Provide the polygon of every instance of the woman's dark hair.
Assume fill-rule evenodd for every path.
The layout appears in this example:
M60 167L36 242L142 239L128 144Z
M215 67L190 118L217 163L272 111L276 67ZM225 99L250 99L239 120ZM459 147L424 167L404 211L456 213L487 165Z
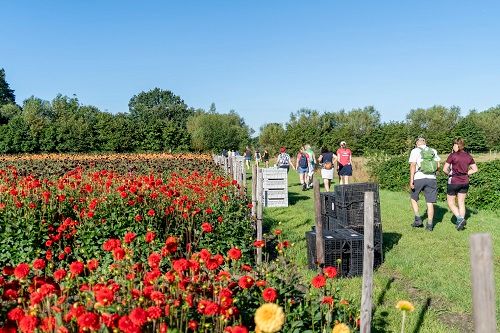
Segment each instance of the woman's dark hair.
M455 144L457 144L459 151L465 150L464 149L465 144L463 139L461 138L457 138L452 142Z
M327 148L329 147L323 146L320 151L321 151L321 155L322 154L330 152L331 151Z

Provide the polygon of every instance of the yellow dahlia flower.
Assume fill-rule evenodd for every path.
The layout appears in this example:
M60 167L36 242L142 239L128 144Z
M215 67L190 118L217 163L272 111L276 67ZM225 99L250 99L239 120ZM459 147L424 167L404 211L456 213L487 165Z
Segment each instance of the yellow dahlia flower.
M346 324L342 323L339 323L335 325L332 331L332 333L350 333L350 329Z
M413 304L408 301L402 300L397 303L396 308L402 311L410 312L414 311L415 308L414 308Z
M266 303L261 306L256 310L254 319L257 326L261 332L266 333L272 333L277 332L281 329L283 325L285 320L285 316L282 307L274 303Z

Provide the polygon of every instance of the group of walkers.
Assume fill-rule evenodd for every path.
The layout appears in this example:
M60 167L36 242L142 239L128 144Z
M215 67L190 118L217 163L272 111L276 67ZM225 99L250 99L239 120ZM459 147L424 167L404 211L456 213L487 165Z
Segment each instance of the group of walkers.
M316 168L320 167L325 191L329 192L333 181L336 166L340 185L348 184L353 171L352 164L352 153L343 140L335 153L326 147L321 148L320 155L316 158L315 153L309 144L301 146L293 163L285 147L281 147L274 166L288 170L292 168L298 172L301 187L303 191L312 188L313 179ZM411 206L415 216L412 226L416 228L424 226L418 204L420 193L424 194L427 210L427 221L425 228L431 232L434 228L434 204L437 199L437 181L436 174L440 169L440 158L436 150L427 146L425 138L420 137L416 140L415 148L411 151L409 159L410 169L410 178L409 185L411 190L410 197ZM452 151L443 166L442 171L448 176L447 191L447 202L450 209L456 218L456 230L463 230L467 223L465 216L466 211L465 200L469 187L469 176L478 171L477 165L471 155L464 150L465 143L461 137L453 141ZM253 153L247 146L244 153L245 164L248 170L253 156L257 166L262 161L266 168L269 167L270 155L268 150L264 149L262 154L258 149ZM240 155L236 150L235 154Z
M335 154L326 147L322 147L320 156L317 159L314 151L308 143L299 148L294 164L285 147L281 147L277 160L276 166L280 168L286 168L288 171L291 167L299 173L299 180L303 191L312 188L314 173L318 165L321 169L321 176L323 180L325 191L329 192L334 178L334 174L335 166L337 166L340 184L348 184L350 175L352 177L352 154L350 149L346 147L346 142L342 141L339 148Z
M424 138L421 137L416 140L416 147L411 151L409 159L410 167L410 174L411 204L415 217L412 226L416 228L424 226L419 210L418 202L420 193L423 192L426 201L427 211L427 221L425 228L431 232L434 228L434 204L437 198L437 184L436 173L439 172L440 164L440 159L436 150L427 146ZM442 171L448 176L447 189L447 202L449 207L456 219L456 230L463 230L466 225L465 212L466 214L465 200L469 187L469 176L477 172L478 170L476 163L470 154L464 150L464 140L460 138L453 140L452 151L443 166Z

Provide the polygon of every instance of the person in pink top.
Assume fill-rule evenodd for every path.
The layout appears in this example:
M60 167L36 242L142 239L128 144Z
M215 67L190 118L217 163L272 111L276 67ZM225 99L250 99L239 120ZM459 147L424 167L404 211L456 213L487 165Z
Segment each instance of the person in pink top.
M447 201L450 209L457 219L456 230L463 230L466 224L465 215L466 211L465 204L465 200L469 187L469 176L477 172L478 170L477 166L471 155L464 150L464 139L460 138L454 140L453 151L448 157L443 167L443 172L448 175L447 194ZM457 208L456 201L459 203Z
M339 148L336 153L337 157L338 172L340 185L347 184L349 183L349 177L352 176L352 153L350 149L346 147L346 142L342 141Z

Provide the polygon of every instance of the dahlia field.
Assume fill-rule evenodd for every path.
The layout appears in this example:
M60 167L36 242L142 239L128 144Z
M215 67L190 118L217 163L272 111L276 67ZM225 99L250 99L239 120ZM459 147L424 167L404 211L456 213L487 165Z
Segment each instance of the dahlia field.
M246 193L217 169L208 155L53 155L0 157L0 265L2 272L0 279L0 332L233 332L352 332L357 330L359 313L335 286L336 267L326 267L310 281L303 281L303 275L287 254L288 243L281 230L274 230L266 241L254 241L255 230ZM264 247L271 259L257 266L254 258L256 247Z

